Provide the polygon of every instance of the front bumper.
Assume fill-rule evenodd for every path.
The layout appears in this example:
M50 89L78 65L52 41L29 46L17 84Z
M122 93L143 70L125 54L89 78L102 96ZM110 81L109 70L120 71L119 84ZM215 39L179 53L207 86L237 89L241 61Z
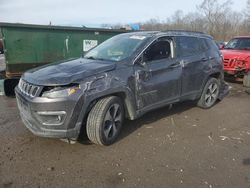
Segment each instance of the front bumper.
M236 75L238 71L235 69L224 69L224 72L229 75Z
M236 77L240 77L244 76L248 71L249 73L249 69L248 68L244 68L234 67L232 68L224 67L224 73L227 75L235 76Z
M66 98L55 99L51 99L39 97L32 98L25 95L19 90L17 86L15 90L19 111L20 109L20 115L23 122L28 129L34 134L38 136L53 138L59 138L63 139L64 138L76 140L80 132L81 122L78 122L79 113L83 104L83 100L80 93ZM59 122L55 123L52 121L55 117L59 117ZM50 118L50 123L44 121ZM61 117L60 114L64 114Z

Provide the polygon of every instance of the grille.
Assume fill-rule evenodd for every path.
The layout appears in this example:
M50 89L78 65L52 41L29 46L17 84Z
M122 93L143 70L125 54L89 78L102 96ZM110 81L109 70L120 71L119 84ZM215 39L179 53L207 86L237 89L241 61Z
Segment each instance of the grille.
M37 94L40 88L39 86L36 86L28 83L22 79L20 79L18 86L18 87L22 93L28 96L33 97L37 96Z
M235 65L235 60L233 59L224 59L224 67L234 67Z

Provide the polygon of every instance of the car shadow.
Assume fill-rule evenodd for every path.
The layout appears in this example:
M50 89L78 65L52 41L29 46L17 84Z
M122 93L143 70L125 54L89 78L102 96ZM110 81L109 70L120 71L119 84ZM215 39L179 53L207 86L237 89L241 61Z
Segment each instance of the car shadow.
M243 165L250 165L250 158L246 158L248 159L243 159L243 163L242 161Z
M194 102L190 101L187 101L185 102L174 104L172 108L169 107L171 106L168 106L151 111L145 114L141 117L138 119L132 121L130 120L125 120L121 133L116 142L118 142L125 138L134 132L142 127L150 124L159 120L170 116L176 114L180 114L189 109L190 109L197 106L196 105Z
M138 119L132 121L126 119L120 134L115 142L119 142L134 132L142 127L157 121L163 118L170 116L174 114L180 114L185 111L194 107L196 107L195 103L191 101L188 101L180 103L174 104L172 108L169 106L164 107L159 109L148 112ZM92 144L87 137L86 128L82 128L78 141L81 144L88 145Z
M239 84L242 84L242 81L236 80L235 77L229 76L225 76L224 80L227 82Z
M81 128L79 136L77 140L78 143L85 145L92 145L93 144L88 138L86 129L86 125L84 123Z

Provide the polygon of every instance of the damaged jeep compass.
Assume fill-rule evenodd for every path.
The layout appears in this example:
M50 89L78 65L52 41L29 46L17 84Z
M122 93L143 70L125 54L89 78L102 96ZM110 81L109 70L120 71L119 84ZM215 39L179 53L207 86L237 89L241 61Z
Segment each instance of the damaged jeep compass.
M33 69L23 74L15 90L18 106L23 122L30 131L39 136L72 140L77 140L83 129L91 142L102 145L109 145L114 143L120 132L126 118L133 120L151 110L185 100L191 100L196 101L198 106L206 109L211 107L228 92L228 88L224 81L222 57L212 37L203 33L179 31L167 31L163 32L140 32L120 34L102 43L88 52L83 57L54 63L38 68Z

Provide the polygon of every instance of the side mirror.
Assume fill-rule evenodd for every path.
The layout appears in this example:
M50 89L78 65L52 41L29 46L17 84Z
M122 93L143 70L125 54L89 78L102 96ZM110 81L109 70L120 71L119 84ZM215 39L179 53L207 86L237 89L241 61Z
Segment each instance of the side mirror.
M147 63L144 61L143 61L140 63L142 67L147 67Z
M147 63L148 61L147 55L147 51L145 51L135 62L134 64L136 64L144 68L147 68L148 67Z
M142 55L135 61L135 65L136 64L140 66L145 67L146 65L146 64Z
M221 50L225 48L225 45L223 44L219 46L220 51Z

